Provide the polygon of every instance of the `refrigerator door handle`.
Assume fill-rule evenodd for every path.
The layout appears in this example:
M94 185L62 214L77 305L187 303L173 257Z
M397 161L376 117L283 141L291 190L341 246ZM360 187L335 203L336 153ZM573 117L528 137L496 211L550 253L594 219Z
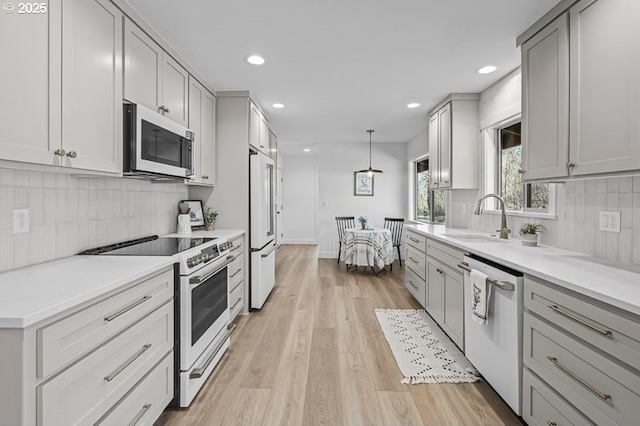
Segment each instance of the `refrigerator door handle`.
M273 254L273 250L274 252L276 248L275 244L267 253L263 254L260 255L262 256L260 257L265 258L271 255L272 252Z

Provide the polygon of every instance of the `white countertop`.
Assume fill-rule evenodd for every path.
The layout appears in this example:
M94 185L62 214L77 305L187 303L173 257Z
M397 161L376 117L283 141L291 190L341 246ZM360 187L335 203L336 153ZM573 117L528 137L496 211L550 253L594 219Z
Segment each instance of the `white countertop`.
M171 257L123 256L74 256L32 266L12 270L0 273L0 328L24 328L88 301L161 269L174 263Z
M0 273L0 328L24 328L93 299L172 264L176 261L173 257L163 256L73 256L40 264L12 270ZM215 230L213 231L194 231L190 235L180 234L171 234L166 236L181 237L187 236L196 237L213 237L228 240L244 234L245 230Z
M629 265L624 265L578 253L545 246L529 247L521 245L519 240L502 240L498 242L473 242L457 240L454 235L476 234L487 235L475 230L448 228L443 225L422 225L406 224L405 227L419 233L524 273L532 275L576 292L636 314L640 316L640 269Z

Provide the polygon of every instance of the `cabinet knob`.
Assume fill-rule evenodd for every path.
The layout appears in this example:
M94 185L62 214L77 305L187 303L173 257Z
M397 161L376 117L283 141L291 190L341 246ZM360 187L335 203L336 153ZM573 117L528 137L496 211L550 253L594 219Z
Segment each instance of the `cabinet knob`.
M209 179L209 176L207 175L202 175L201 178L204 179Z
M71 158L76 158L77 156L77 152L73 151L70 151L65 155Z
M54 151L55 156L56 155L61 156L65 156L66 152L64 149L61 148Z
M168 108L166 106L162 105L158 107L158 110L163 112L164 113L168 113L170 112Z
M520 168L519 170L518 168L518 173L522 174L526 173L524 172L526 171Z
M573 162L569 161L568 163L567 161L567 167L568 169L572 169L574 168L576 164Z
M441 274L444 272L444 271L438 268L437 267L436 271Z

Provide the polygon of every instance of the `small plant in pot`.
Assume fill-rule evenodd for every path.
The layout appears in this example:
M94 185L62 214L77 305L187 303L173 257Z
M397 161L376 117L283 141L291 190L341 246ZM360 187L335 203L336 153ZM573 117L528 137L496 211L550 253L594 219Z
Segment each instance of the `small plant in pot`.
M361 225L361 228L364 229L366 228L367 222L367 218L363 216L359 216L361 217L358 217L358 220Z
M543 224L529 223L524 223L520 229L519 233L522 238L522 245L529 246L537 246L538 236L547 230Z
M217 219L218 213L218 211L215 211L212 207L208 206L204 209L203 215L205 222L207 231L213 231L214 229L214 225Z

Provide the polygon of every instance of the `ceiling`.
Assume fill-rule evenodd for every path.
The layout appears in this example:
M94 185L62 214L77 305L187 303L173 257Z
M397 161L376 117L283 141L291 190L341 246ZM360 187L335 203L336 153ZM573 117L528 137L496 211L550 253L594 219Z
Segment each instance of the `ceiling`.
M291 152L320 143L369 141L365 129L374 129L373 142L406 142L426 128L428 111L450 92L478 92L486 88L519 65L519 50L515 45L515 38L558 2L558 0L183 0L128 0L137 11L155 27L216 90L249 90L268 116L283 152ZM262 66L249 65L244 59L251 54L259 54L267 60ZM486 64L498 65L498 72L480 76L475 70ZM410 102L422 103L421 107L411 110L405 106ZM285 109L272 108L274 102L285 103Z

